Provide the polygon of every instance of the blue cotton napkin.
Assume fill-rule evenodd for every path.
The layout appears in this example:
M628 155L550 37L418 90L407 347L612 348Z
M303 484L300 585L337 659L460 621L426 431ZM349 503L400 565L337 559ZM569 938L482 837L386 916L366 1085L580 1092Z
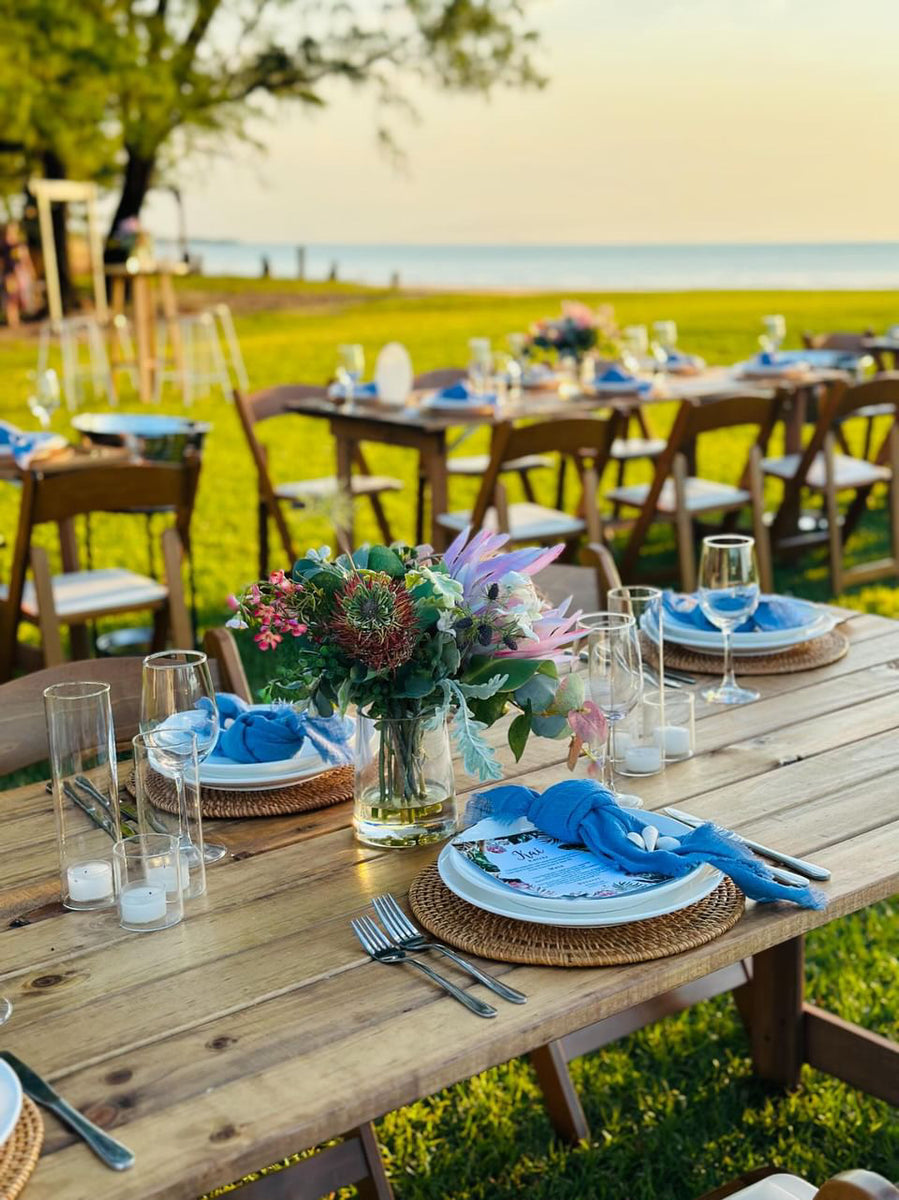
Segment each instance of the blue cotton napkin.
M355 384L351 392L354 398L366 398L375 399L379 396L376 381ZM341 382L335 382L328 387L328 396L332 399L345 399L347 395L347 386Z
M761 595L756 612L733 631L738 633L767 632L805 627L809 622L810 616L808 605L786 597L771 595ZM663 595L663 611L682 625L688 625L702 632L721 632L708 619L702 611L697 594L684 595L666 591Z
M706 366L705 360L698 356L689 354L673 349L666 350L666 366L672 370L685 369L700 370Z
M465 819L475 821L488 817L509 823L524 816L537 828L563 842L584 844L593 854L618 869L633 873L652 873L671 878L681 878L705 862L729 876L749 898L759 901L788 900L806 908L821 909L827 904L824 896L810 885L792 886L777 883L767 865L750 852L733 834L708 822L679 836L677 848L648 850L628 839L628 833L639 832L652 821L636 817L619 806L610 790L592 779L568 779L541 792L519 785L499 786L479 795L470 803Z
M477 393L466 380L461 380L456 383L443 388L435 393L433 399L441 402L445 401L472 402L487 404L495 403L496 397L494 393Z
M351 740L355 724L347 718L338 716L322 718L296 712L290 704L250 705L235 695L220 692L216 697L220 726L220 736L211 758L227 758L240 763L276 762L294 757L300 753L307 740L325 763L330 766L348 763L352 759Z
M39 456L39 452L61 449L67 445L66 440L60 435L46 431L24 432L8 422L0 421L0 448L6 448L20 468L27 469L35 457Z
M594 385L600 388L610 389L615 385L621 385L625 389L643 394L649 392L652 386L651 382L646 380L640 380L623 369L612 365L594 379Z

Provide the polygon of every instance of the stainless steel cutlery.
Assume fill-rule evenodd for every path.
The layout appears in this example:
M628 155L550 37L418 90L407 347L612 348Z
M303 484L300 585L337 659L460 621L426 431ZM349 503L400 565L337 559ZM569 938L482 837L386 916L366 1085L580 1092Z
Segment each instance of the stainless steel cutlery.
M372 899L373 907L391 940L405 950L414 951L436 950L500 997L512 1003L523 1004L528 999L524 994L495 979L442 943L430 940L411 922L393 896L389 894Z
M355 934L366 953L376 961L389 964L401 964L411 966L425 975L473 1013L481 1017L490 1018L496 1016L496 1009L461 989L420 960L410 955L400 946L393 944L372 918L364 916L352 920L351 924Z

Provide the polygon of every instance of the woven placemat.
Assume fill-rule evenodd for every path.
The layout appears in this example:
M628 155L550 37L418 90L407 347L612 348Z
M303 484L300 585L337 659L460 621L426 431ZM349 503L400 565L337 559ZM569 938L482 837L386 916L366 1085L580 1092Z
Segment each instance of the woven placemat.
M200 804L203 818L238 818L272 816L314 811L353 798L354 770L352 764L327 770L311 778L282 787L261 791L247 791L201 787ZM174 813L176 809L174 787L159 780L151 783L153 803L166 812ZM127 790L134 796L134 774L126 782Z
M9 1138L0 1148L0 1197L4 1200L16 1200L27 1183L37 1164L44 1138L44 1124L38 1108L28 1097L23 1097L22 1109L18 1122Z
M734 665L738 676L771 675L796 673L831 665L844 657L849 648L849 640L841 631L834 630L796 646L772 654L748 657L734 656ZM703 654L666 640L664 651L665 664L671 668L713 675L722 673L724 668L723 655ZM644 638L644 654L651 666L658 667L658 654L654 643Z
M594 928L560 927L520 921L488 913L457 897L442 881L435 862L418 875L410 888L409 899L414 914L420 923L443 942L482 958L507 962L566 967L606 966L647 961L679 953L709 942L733 927L743 912L745 898L728 877L708 897L673 914L623 925Z

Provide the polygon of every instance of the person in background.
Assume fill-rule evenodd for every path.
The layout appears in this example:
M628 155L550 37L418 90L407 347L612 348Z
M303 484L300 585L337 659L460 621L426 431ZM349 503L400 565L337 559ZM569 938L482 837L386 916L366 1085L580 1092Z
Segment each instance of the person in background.
M23 314L31 311L34 301L35 274L27 244L18 221L8 221L3 227L0 236L0 289L6 323L11 328L18 328Z

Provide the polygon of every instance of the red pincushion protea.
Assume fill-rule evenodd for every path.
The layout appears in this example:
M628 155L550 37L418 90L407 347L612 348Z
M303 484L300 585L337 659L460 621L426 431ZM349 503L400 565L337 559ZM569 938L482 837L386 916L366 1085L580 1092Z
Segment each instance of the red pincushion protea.
M402 581L397 581L382 573L352 575L336 596L332 627L337 643L347 655L358 660L372 670L380 672L395 670L410 660L418 641L419 633L413 602Z

